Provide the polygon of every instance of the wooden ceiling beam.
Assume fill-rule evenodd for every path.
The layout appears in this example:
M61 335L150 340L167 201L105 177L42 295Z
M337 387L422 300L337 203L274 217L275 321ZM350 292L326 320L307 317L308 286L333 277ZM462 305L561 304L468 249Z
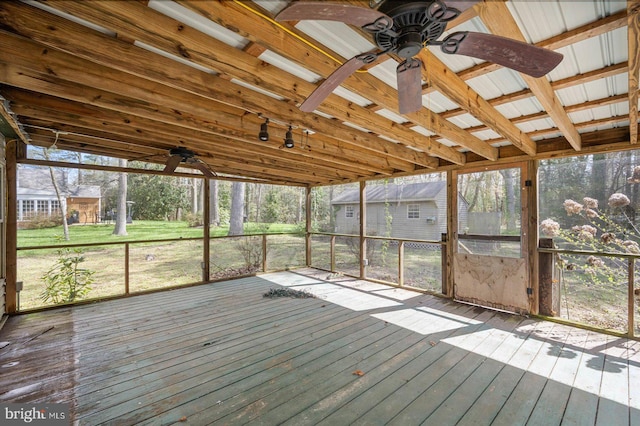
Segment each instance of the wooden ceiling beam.
M580 104L572 105L565 108L566 112L570 113L582 111L604 106L611 105L627 101L628 97L626 93L619 95L615 95L607 98L597 99ZM550 117L546 111L543 111L535 113L516 117L510 120L512 124L519 124ZM476 126L465 129L468 131L473 133L488 130L488 127L484 125ZM578 124L575 124L576 128L580 128ZM506 139L499 139L502 141L506 141ZM556 133L558 131L556 127L555 129Z
M321 173L314 173L315 179L310 179L310 174L296 169L289 170L281 165L272 165L273 161L264 161L260 164L248 161L240 161L235 157L230 157L224 154L216 154L215 163L207 157L200 156L198 157L219 173L223 167L225 174L242 176L255 179L280 180L284 177L283 173L295 182L309 184L314 184L331 181L335 176L321 177ZM102 139L105 146L101 148L103 153L118 158L126 158L132 161L144 161L162 163L160 155L146 160L144 155L134 155L130 152L118 148L118 145L106 143L106 137ZM93 150L85 143L77 140L78 135L61 135L56 145L61 149L67 149L75 151L100 153L99 149ZM50 139L46 135L38 135L38 143L45 147ZM80 132L88 130L84 128L75 128ZM44 112L41 116L48 116Z
M625 73L628 71L628 62L621 62L621 63L604 67L604 68L595 70L574 76L552 82L551 84L554 91L599 80L605 78ZM520 91L507 94L487 101L493 106L497 106L529 98L534 96L530 89L525 89ZM461 108L457 108L439 114L446 119L461 115L467 112ZM571 106L566 106L565 109L568 113Z
M105 2L94 4L79 2L57 2L52 5L61 10L121 33L159 49L186 57L192 62L224 73L228 78L233 77L290 99L301 102L315 89L315 85L285 72L256 58L265 49L256 43L251 43L241 51L187 27L183 24L148 8L141 3ZM413 146L433 155L461 165L465 157L458 152L450 149L407 129L397 128L392 121L386 119L337 96L332 96L330 102L330 115L369 129L375 133L402 140L404 144ZM148 19L141 22L138 17L145 13ZM181 28L178 35L176 28ZM432 168L437 165L432 161Z
M205 2L180 0L179 3L254 42L263 44L269 49L323 76L328 76L340 66L320 53L268 22L257 20L255 15L233 1L221 2ZM443 120L433 112L423 108L419 112L405 115L406 118L417 125L424 127L473 151L489 159L497 159L497 151L450 122ZM377 104L397 113L398 109L397 91L366 73L355 73L343 83L344 87L355 92ZM293 27L283 24L292 32L305 36ZM324 45L322 49L330 52L333 57L341 58ZM424 139L428 143L432 143L433 139ZM258 8L253 3L251 8ZM433 150L425 149L431 154Z
M638 141L638 133L637 128L634 124L638 123L638 93L640 77L640 3L636 0L627 0L627 7L628 40L629 84L628 90L629 104L630 136L630 143L635 145Z
M577 152L581 149L581 137L565 111L560 101L557 97L546 77L536 78L521 73L520 75L527 84L538 100ZM492 33L525 42L526 41L513 17L504 3L500 1L492 1L477 4L478 12L481 19Z
M201 159L215 167L227 167L224 161L220 162L220 158L227 158L234 153L241 152L242 164L247 166L248 173L263 165L269 165L273 167L272 175L277 177L279 169L292 174L298 173L300 179L308 170L309 166L308 162L287 158L288 150L282 150L279 155L268 150L260 150L237 141L223 138L214 139L209 135L193 131L176 135L172 126L157 122L111 111L107 112L81 104L73 105L68 102L62 102L57 99L40 97L34 100L28 93L11 90L16 112L20 115L74 125L104 132L112 139L134 135L138 135L150 141L162 141L167 149L179 146L187 147L197 152ZM315 163L311 174L328 179L355 179L359 175L348 170L340 170L334 166ZM213 150L214 154L212 159L203 153ZM83 117L78 115L85 109ZM89 115L96 116L89 119Z
M99 64L137 76L214 101L225 103L255 113L260 113L282 122L291 122L314 131L327 134L358 147L371 150L425 167L437 167L437 160L426 154L407 149L372 136L332 120L305 114L285 102L243 87L230 84L219 77L207 73L112 38L21 3L0 3L0 22L17 33L50 47L56 48Z
M238 125L235 129L222 128L209 119L197 117L185 112L176 115L175 110L165 104L158 105L142 103L126 97L65 81L50 75L38 75L33 69L10 66L0 61L0 80L12 86L47 94L127 114L131 116L142 117L187 129L199 131L226 138L235 139L251 146L259 152L270 149L277 151L277 146L272 142L284 139L286 129L271 125L271 142L266 143L257 140L257 131L263 120L253 115L238 119ZM373 167L374 159L370 158L370 163L359 164L358 156L332 149L331 145L323 145L324 149L311 152L313 148L319 148L318 142L327 138L319 134L310 138L304 149L297 149L289 154L306 157L306 161L313 163L315 161L329 163L337 167L347 167L354 171L365 174L374 173L389 174L394 170L381 162L383 168ZM333 155L329 155L327 151L333 151ZM172 104L168 98L167 103Z
M160 105L171 110L177 121L189 126L186 115L193 114L206 120L209 126L217 126L227 136L231 135L235 129L240 128L256 132L263 119L251 114L247 115L243 110L219 103L213 103L206 99L192 96L182 91L158 84L115 70L109 69L52 49L47 50L46 55L42 55L42 47L31 41L0 31L0 50L12 58L13 66L0 68L0 81L29 90L40 91L61 97L67 97L133 114L147 116L146 111L153 112ZM370 152L365 154L351 144L346 144L336 139L317 133L309 141L310 149L320 156L332 157L339 163L353 161L362 167L382 173L386 170L412 170L413 166L408 162ZM63 90L64 81L84 85L85 89L75 89L81 93L75 97ZM86 86L114 94L109 96L103 93L89 94L90 90ZM127 96L122 97L119 93L124 85L127 89Z
M503 135L509 142L529 155L535 155L536 151L535 143L488 102L476 92L427 49L422 49L417 57L422 61L422 77L431 85L435 87L443 94L458 104L461 108L470 113L480 121L499 134Z

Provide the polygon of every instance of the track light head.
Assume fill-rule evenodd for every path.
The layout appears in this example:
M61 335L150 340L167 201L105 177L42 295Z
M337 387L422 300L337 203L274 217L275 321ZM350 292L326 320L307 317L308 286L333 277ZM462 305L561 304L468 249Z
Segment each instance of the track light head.
M287 132L286 131L286 136L284 142L284 146L287 148L292 148L294 147L294 143L292 131L292 127L290 125L289 128Z
M267 118L264 123L260 125L260 131L258 136L260 141L268 141L269 139L268 127L269 119Z

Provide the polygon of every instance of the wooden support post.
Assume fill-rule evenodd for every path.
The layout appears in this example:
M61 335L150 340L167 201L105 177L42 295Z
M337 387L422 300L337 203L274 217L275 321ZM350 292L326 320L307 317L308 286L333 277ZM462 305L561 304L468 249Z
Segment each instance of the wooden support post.
M628 261L628 337L634 337L635 321L635 293L634 295L635 279L634 277L635 273L635 258L629 258Z
M554 253L539 253L539 275L539 306L538 310L541 315L550 316L559 316L560 310L560 287L558 282L553 280L554 258ZM542 238L539 242L539 248L553 248L553 240L548 238Z
M521 231L522 237L521 249L523 252L527 269L527 277L528 283L527 287L531 293L529 296L529 311L534 314L538 313L541 306L540 297L540 279L538 275L541 270L539 265L538 240L538 160L527 161L522 178L522 215L521 219L522 227ZM553 304L553 310L559 314L560 301L558 296L557 304Z
M446 258L446 266L442 271L446 285L443 293L449 297L454 297L454 256L456 251L458 238L458 175L456 171L451 170L447 172L447 206L448 212L447 217L447 242L445 250Z
M447 295L447 273L446 273L448 261L447 253L448 253L447 247L448 243L448 235L445 233L441 233L441 240L444 244L441 245L441 278L442 276L441 290L442 294Z
M398 284L400 287L404 286L404 249L405 243L404 241L400 241L398 245Z
M366 236L366 182L361 180L360 185L360 275L360 279L366 279L366 266L370 260L367 257L367 244L365 234Z
M305 262L307 267L310 267L312 262L312 243L311 239L312 223L312 214L311 210L312 200L312 191L311 187L307 186L306 188L305 201L305 208L306 206L305 217L306 224L305 233Z
M125 250L124 257L124 279L125 291L125 295L130 295L130 245L126 241L124 249Z
M17 162L19 146L23 144L18 140L11 140L7 142L6 151L7 205L6 228L6 284L5 288L6 296L6 313L11 314L16 313L18 308L16 281L17 281Z
M211 196L210 191L211 186L209 178L204 178L203 181L203 245L202 282L210 282L210 241L211 207L210 200Z

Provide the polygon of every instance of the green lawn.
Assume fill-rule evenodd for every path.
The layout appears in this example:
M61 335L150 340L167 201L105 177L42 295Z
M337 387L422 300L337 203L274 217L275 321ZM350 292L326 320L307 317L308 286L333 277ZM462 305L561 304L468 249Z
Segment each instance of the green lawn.
M19 230L17 237L18 247L46 246L60 244L77 244L150 240L182 238L197 238L203 236L203 229L199 227L189 227L185 221L135 221L127 226L127 236L113 236L114 224L82 225L73 225L69 227L70 240L64 242L62 226L51 228L27 230ZM300 229L297 225L279 224L264 224L246 223L245 228L245 234L266 233L280 233L295 232ZM228 226L212 227L210 236L224 236L228 234Z
M183 222L167 222L137 221L127 227L128 235L122 238L112 235L113 225L78 225L69 227L71 238L68 244L129 242L129 284L131 293L164 287L193 283L202 280L203 243L201 239L191 240L179 240L179 238L202 238L203 228L190 228ZM262 262L262 236L245 236L212 239L210 254L210 278L217 279L241 275L257 271ZM94 280L87 298L91 299L124 294L125 288L125 244L82 247L83 262L79 266L94 272ZM20 295L20 309L31 309L43 306L40 295L45 286L42 278L59 258L58 249L18 250L18 281L23 282L23 289ZM267 239L267 270L278 270L304 265L304 238L298 235L269 235ZM62 233L62 227L49 229L33 230L20 230L18 240L21 247L48 246L62 243L59 238ZM276 234L296 232L299 228L293 225L277 225L245 224L245 234L266 233ZM212 236L225 236L229 233L226 227L212 228ZM175 241L135 242L156 240L175 239Z

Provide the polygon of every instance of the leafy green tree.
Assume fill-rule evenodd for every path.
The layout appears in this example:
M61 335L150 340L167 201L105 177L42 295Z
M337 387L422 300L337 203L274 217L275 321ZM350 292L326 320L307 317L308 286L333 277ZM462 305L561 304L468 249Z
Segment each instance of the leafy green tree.
M134 202L136 218L147 220L167 220L176 209L181 208L186 209L189 205L189 188L179 184L180 179L175 177L159 175L135 174L130 174L129 179L129 189L128 196L129 200Z

